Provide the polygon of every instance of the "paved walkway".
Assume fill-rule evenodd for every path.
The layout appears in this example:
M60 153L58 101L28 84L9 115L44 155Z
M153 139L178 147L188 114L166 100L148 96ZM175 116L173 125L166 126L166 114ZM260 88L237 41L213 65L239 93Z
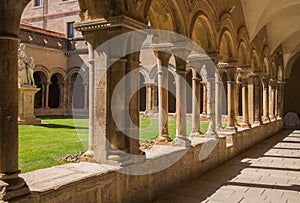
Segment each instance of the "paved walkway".
M244 203L248 202L255 203L265 202L280 203L300 203L300 130L284 130L246 152L233 159L212 171L200 177L161 197L156 203L196 203L200 202L219 203L232 203L239 202Z

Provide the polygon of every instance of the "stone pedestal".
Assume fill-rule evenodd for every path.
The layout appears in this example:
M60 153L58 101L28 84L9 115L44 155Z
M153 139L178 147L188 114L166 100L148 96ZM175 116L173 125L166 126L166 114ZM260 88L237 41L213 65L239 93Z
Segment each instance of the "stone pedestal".
M34 114L34 103L35 95L39 90L39 88L37 88L34 86L23 86L18 88L18 105L19 103L18 112L18 124L21 125L40 125L41 123L41 119L36 118Z

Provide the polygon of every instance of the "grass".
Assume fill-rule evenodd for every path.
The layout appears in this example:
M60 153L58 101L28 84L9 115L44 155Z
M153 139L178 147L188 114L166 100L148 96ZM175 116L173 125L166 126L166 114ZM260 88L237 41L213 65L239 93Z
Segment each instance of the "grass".
M58 158L63 157L69 154L74 154L86 151L88 140L88 119L73 119L72 117L53 116L49 117L42 117L43 124L39 126L19 126L19 167L23 173L58 165L64 164L64 162L58 161ZM140 135L140 140L154 140L158 135L158 119L141 119L140 126L141 126ZM175 138L176 130L176 120L169 120L169 133L172 138ZM208 124L202 121L201 126L201 131L206 133ZM187 121L187 132L191 132L191 122Z

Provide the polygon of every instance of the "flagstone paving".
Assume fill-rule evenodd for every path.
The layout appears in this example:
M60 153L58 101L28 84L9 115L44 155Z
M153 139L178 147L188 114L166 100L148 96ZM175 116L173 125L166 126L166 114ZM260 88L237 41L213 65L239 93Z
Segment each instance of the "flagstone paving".
M283 203L300 203L300 130L283 130L273 136L269 139L257 145L246 152L231 160L221 166L202 176L186 184L175 190L170 192L156 200L155 203L196 203L200 202L211 203L233 203L237 202L242 203L258 203L262 202Z

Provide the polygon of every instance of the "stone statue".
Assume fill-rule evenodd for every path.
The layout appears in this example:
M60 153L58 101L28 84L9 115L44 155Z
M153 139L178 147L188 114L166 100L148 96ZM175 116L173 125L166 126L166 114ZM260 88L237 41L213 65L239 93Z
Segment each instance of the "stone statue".
M30 61L29 61L25 52L25 46L22 42L18 50L18 80L19 86L26 85L35 85L33 76L35 65L33 57L30 58Z

